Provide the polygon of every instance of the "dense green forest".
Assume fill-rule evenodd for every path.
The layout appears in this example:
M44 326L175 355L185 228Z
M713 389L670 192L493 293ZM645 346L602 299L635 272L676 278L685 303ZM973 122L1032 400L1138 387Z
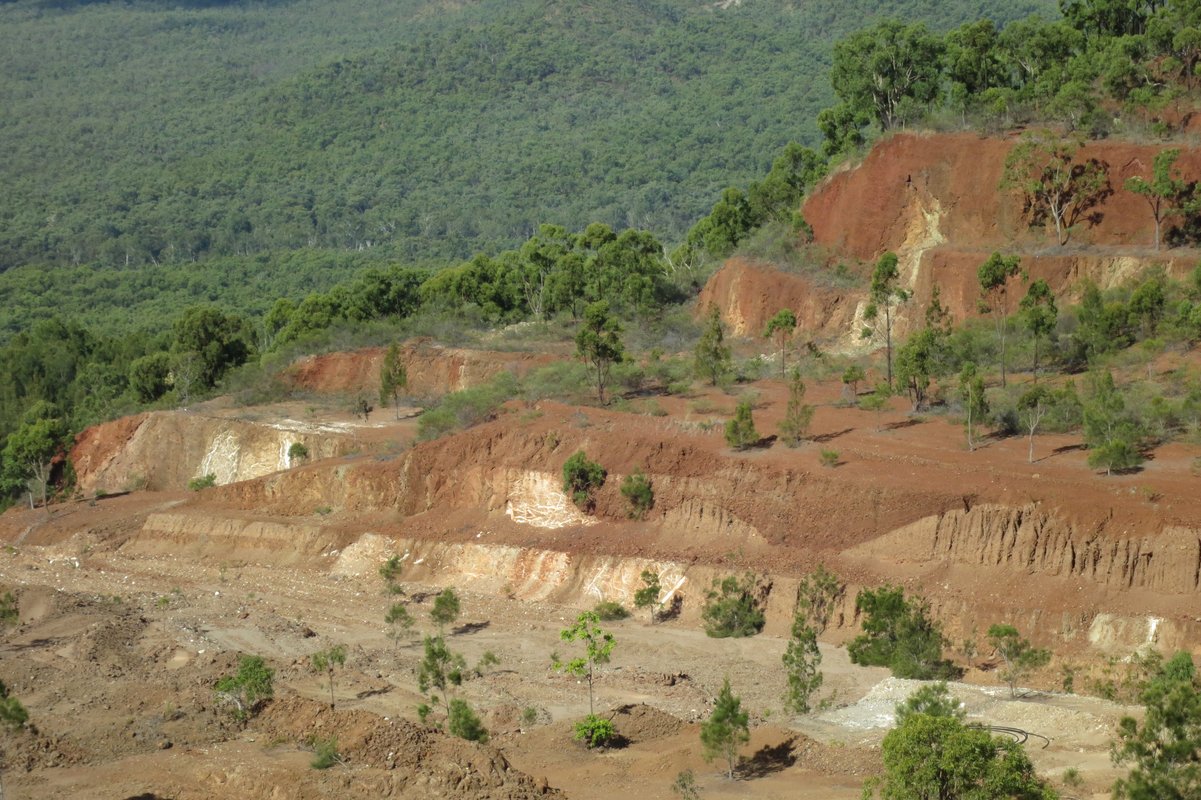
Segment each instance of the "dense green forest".
M1053 8L1051 0L999 3L760 0L724 10L690 0L631 0L603 3L490 0L469 4L367 0L216 3L64 3L18 0L0 6L0 176L0 271L24 264L152 265L304 247L368 250L400 259L465 258L477 250L515 246L545 221L578 229L592 222L653 230L666 241L677 240L726 187L762 174L787 141L817 145L816 113L834 100L826 77L833 41L876 17L894 15L944 29L988 13L1001 22Z

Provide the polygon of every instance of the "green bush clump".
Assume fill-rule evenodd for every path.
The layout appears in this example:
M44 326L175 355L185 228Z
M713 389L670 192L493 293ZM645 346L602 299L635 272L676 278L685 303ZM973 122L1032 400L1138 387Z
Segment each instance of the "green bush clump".
M940 623L930 617L930 604L921 598L905 598L903 588L885 585L876 590L861 590L856 599L856 610L863 615L863 633L850 643L847 650L854 664L889 667L895 677L926 680L956 677L953 665L941 657L945 641Z
M215 686L215 691L220 698L232 704L234 717L239 720L244 720L255 714L263 702L273 698L273 684L274 670L266 666L264 660L257 656L241 656L238 671L233 675L222 677Z
M603 601L594 606L594 613L603 621L615 621L625 619L630 616L630 611L620 604L614 601Z
M752 400L744 399L737 404L734 419L727 421L725 428L725 438L728 445L738 450L748 449L759 441L760 437L754 425L752 413Z
M581 510L590 511L595 505L594 492L603 485L607 476L607 471L599 464L588 459L585 453L581 450L572 455L563 465L563 490Z
M590 713L574 726L574 738L578 741L583 741L588 748L603 747L616 740L617 736L615 727L611 721Z
M762 599L757 596L758 581L753 574L748 573L741 578L730 576L720 580L714 579L712 589L707 593L702 615L707 636L717 638L739 638L753 636L762 631L765 621Z
M435 406L425 411L418 419L418 437L423 440L428 440L487 421L495 416L500 406L517 394L518 386L517 380L511 373L503 372L487 384L445 395Z
M466 740L485 743L490 739L487 731L480 719L464 700L456 698L450 701L449 708L449 732L453 735Z
M591 392L591 379L586 365L578 360L556 362L530 371L522 380L522 397L527 401L533 403L546 399L579 402Z
M208 473L203 476L199 476L192 479L188 482L188 489L197 492L216 485L216 475L213 473Z
M654 494L650 479L646 475L641 468L637 468L623 479L620 490L622 494L630 504L629 516L634 519L643 519L654 503Z

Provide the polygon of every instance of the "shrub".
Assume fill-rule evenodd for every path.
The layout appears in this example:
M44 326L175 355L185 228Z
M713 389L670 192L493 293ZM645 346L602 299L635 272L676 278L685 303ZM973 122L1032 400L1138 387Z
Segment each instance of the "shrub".
M426 410L418 419L418 434L420 439L427 440L486 421L494 417L501 405L516 395L518 387L516 379L511 373L503 372L488 384L445 395L434 407Z
M862 366L856 364L852 364L845 369L841 376L841 380L844 385L846 398L853 403L857 400L858 394L859 384L866 381L866 373Z
M235 675L224 677L217 682L215 689L220 697L232 703L234 707L234 715L238 720L243 720L256 713L261 703L272 698L274 671L266 666L262 658L257 656L241 656L239 663L239 668Z
M753 382L762 378L766 373L768 369L767 362L757 356L738 361L735 366L735 380L740 383Z
M682 392L674 392L681 393L686 392L690 389L693 378L692 364L682 358L676 357L651 360L648 364L646 369L647 375L665 387L676 385L682 387Z
M728 421L725 428L725 438L728 445L739 450L745 450L758 442L760 437L754 426L752 411L752 403L748 400L741 400L737 406L734 418Z
M789 393L785 416L779 426L781 440L790 447L796 447L808 434L808 430L815 411L814 407L804 402L806 388L799 371L794 369L790 378L788 387Z
M911 715L887 734L882 744L884 775L870 781L862 796L867 800L877 797L894 798L1005 797L1014 798L1050 798L1058 796L1037 777L1033 766L1019 744L1010 739L994 736L987 731L968 726L952 716L934 716L918 712Z
M654 503L654 492L650 481L641 468L637 468L623 479L620 490L622 494L630 504L629 516L634 519L643 519Z
M929 617L929 604L921 598L906 599L902 588L887 586L874 590L861 590L856 599L856 610L863 614L863 633L850 643L847 649L853 664L889 667L896 677L926 680L953 677L953 667L941 657L944 640L940 624Z
M533 370L522 379L522 395L529 403L545 399L574 400L583 399L590 391L590 377L586 365L579 361L572 360L556 362Z
M619 603L612 601L603 601L594 606L594 613L603 621L613 621L625 619L630 616L630 611Z
M402 567L402 561L399 555L393 554L381 564L378 571L385 584L391 590L396 582Z
M337 741L336 737L321 739L314 739L312 743L314 750L314 757L310 764L313 769L322 770L327 769L342 760L337 748Z
M449 732L453 735L466 740L486 743L489 737L488 733L480 719L464 700L455 698L449 702Z
M289 447L287 453L289 462L308 459L310 452L304 443L300 442L293 442Z
M702 615L707 635L716 638L738 638L756 635L761 631L765 623L762 601L756 596L757 578L748 572L741 580L735 576L729 576L721 580L714 579L712 589L707 593Z
M820 452L820 462L822 466L830 468L836 467L839 462L839 452L831 449L822 449Z
M617 363L613 365L610 376L612 384L617 386L629 392L638 392L644 388L648 376L646 372L636 361L631 360Z
M574 727L574 738L578 741L583 741L588 748L603 747L614 741L617 737L616 729L611 721L590 713L582 720L576 723Z
M643 413L653 417L663 417L668 415L668 413L655 398L649 398L644 404L643 409Z
M700 800L700 793L696 783L695 776L691 769L687 769L678 773L674 782L671 787L673 793L684 800Z
M216 485L216 475L213 473L207 473L206 475L193 478L188 483L188 489L197 492Z
M585 453L581 450L572 455L563 466L563 490L581 510L590 511L594 505L593 493L603 485L607 476L607 471L599 464L588 459Z

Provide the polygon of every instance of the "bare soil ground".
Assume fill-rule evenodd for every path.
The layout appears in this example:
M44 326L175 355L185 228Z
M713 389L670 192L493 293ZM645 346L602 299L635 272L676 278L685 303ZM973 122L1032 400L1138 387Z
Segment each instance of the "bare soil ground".
M826 690L836 709L805 719L790 719L779 707L784 682L777 665L785 642L767 635L743 640L714 640L674 622L650 625L641 617L611 624L618 641L612 662L601 670L596 692L597 709L613 716L625 746L592 753L571 740L571 722L588 711L585 685L550 670L549 653L570 651L557 637L577 610L464 592L464 612L449 641L473 666L489 650L501 660L464 684L463 696L484 714L495 749L445 739L416 726L417 636L391 639L382 620L391 601L374 569L351 575L331 569L194 561L165 555L129 557L93 537L82 536L55 547L20 546L0 556L0 584L17 588L22 618L0 645L0 676L31 710L36 730L7 740L5 784L9 798L218 797L527 797L552 786L571 798L600 798L628 792L647 798L671 798L670 784L681 770L694 769L706 797L854 798L864 778L876 773L888 709L912 687L896 684L881 670L852 667L841 649L825 647ZM1053 739L1047 750L1032 743L1029 751L1044 771L1076 766L1098 791L1113 777L1105 754L1110 731L1122 709L1098 700L1040 694L1014 701L967 686L957 688L976 719L1022 727ZM698 726L726 675L741 695L755 725L739 781L729 782L700 758ZM238 653L261 653L277 670L277 700L245 729L233 723L213 695L212 683L232 670ZM335 684L337 711L329 711L327 684L308 669L307 655L334 642L348 645L350 655ZM347 763L322 772L310 769L307 739L335 734ZM410 596L432 588L408 585ZM421 618L430 601L413 606Z

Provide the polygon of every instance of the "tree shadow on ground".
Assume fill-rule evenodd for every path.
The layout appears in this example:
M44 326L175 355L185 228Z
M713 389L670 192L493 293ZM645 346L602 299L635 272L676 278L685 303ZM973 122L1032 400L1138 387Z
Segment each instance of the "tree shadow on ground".
M812 437L812 441L816 443L826 443L854 431L854 428L847 428L840 431L832 432L819 435Z
M469 622L452 629L451 634L456 636L473 634L490 627L490 621L482 621L480 622Z
M797 759L794 749L797 737L791 736L777 745L766 745L762 747L748 758L744 759L739 765L737 774L744 779L751 779L762 778L782 771L794 765Z

